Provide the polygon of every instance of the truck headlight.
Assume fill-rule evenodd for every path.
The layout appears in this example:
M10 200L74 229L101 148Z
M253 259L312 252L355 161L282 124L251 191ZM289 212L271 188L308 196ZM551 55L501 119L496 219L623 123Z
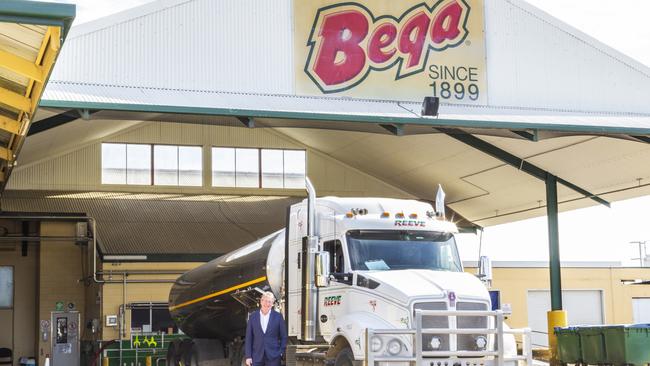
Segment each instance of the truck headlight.
M485 336L479 336L475 338L475 342L476 346L479 350L483 350L486 348L487 344L487 340Z
M431 338L430 343L431 348L435 350L439 349L441 345L441 342L439 337L435 337L435 336Z
M390 354L394 356L400 353L402 349L402 345L400 341L397 339L392 339L392 340L388 342L388 344L387 349Z
M383 345L382 339L380 337L374 336L371 339L371 351L374 352L379 352L381 349Z

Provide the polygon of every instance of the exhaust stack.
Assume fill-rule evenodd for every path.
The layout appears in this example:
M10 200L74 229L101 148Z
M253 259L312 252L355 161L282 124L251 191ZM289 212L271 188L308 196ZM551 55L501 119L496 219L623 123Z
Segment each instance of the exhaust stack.
M306 177L305 181L308 194L308 217L307 236L303 238L302 247L302 278L301 309L302 325L301 332L302 340L307 341L315 341L316 336L317 298L315 282L315 256L318 249L318 237L314 235L315 229L315 216L316 192L308 177Z

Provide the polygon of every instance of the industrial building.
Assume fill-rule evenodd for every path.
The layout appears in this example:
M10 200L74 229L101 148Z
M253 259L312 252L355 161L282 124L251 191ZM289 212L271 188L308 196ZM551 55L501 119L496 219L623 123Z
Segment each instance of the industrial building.
M336 1L160 0L66 30L64 21L63 45L35 116L1 98L2 119L21 121L27 112L26 126L2 130L2 191L0 197L0 284L6 284L0 304L0 346L12 349L16 366L20 356L37 358L39 366L56 351L52 337L56 313L76 314L81 343L71 352L89 363L98 343L153 332L178 333L167 309L170 285L182 273L284 226L287 206L305 199L304 178L309 176L320 196L411 198L434 203L438 183L446 189L448 217L469 233L482 227L548 214L547 182L539 177L552 176L560 212L650 194L650 121L650 69L520 0L462 0L445 2L458 5L465 23L456 35L447 28L443 41L425 40L405 51L377 55L342 81L322 68L336 68L341 55L322 56L324 38L314 37L314 27L325 26L320 16L339 5ZM650 269L578 263L562 267L562 286L570 324L649 322L634 310L648 308L650 287L629 282L650 277ZM530 326L539 333L534 344L546 347L546 311L551 309L548 264L496 264L492 284L512 311L509 321L513 327ZM0 4L0 37L0 50L12 50L16 26L33 38L25 22ZM421 5L411 1L390 9L360 1L369 29L384 12L397 19ZM8 90L9 81L22 82L22 94L31 80L13 77L10 65L0 62L0 86ZM435 117L422 116L422 99L433 94L441 98ZM571 312L582 300L594 304L591 312ZM464 269L475 273L473 263Z

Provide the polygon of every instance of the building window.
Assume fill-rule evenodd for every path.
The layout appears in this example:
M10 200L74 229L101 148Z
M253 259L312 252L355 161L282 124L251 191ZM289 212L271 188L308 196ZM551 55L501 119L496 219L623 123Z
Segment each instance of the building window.
M259 154L257 149L237 148L235 151L235 185L238 187L259 187Z
M185 146L163 145L105 143L104 143L102 143L102 184L154 185L189 186L202 186L202 148L198 146Z
M13 266L0 266L0 309L9 309L13 308L14 285L13 270Z
M129 305L131 312L131 333L144 333L159 332L168 333L168 328L173 328L173 332L176 333L178 329L176 325L173 321L169 312L167 303L133 303Z
M201 147L162 145L154 145L154 185L196 186L202 186L202 151Z
M305 150L297 150L265 149L243 148L235 148L213 147L212 152L212 186L219 187L266 188L304 188L306 167Z

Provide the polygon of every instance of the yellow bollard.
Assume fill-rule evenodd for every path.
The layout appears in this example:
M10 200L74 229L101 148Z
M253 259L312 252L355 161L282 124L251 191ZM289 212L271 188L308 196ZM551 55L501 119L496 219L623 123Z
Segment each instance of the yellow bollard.
M567 318L567 312L563 310L556 310L547 312L548 328L548 336L549 346L551 354L551 365L559 365L559 362L557 360L557 338L554 333L554 327L565 327L568 325Z
M145 361L145 365L148 366L152 366L152 356L148 355L147 357L146 355Z
M107 357L103 357L102 362L102 366L109 366L109 358Z

